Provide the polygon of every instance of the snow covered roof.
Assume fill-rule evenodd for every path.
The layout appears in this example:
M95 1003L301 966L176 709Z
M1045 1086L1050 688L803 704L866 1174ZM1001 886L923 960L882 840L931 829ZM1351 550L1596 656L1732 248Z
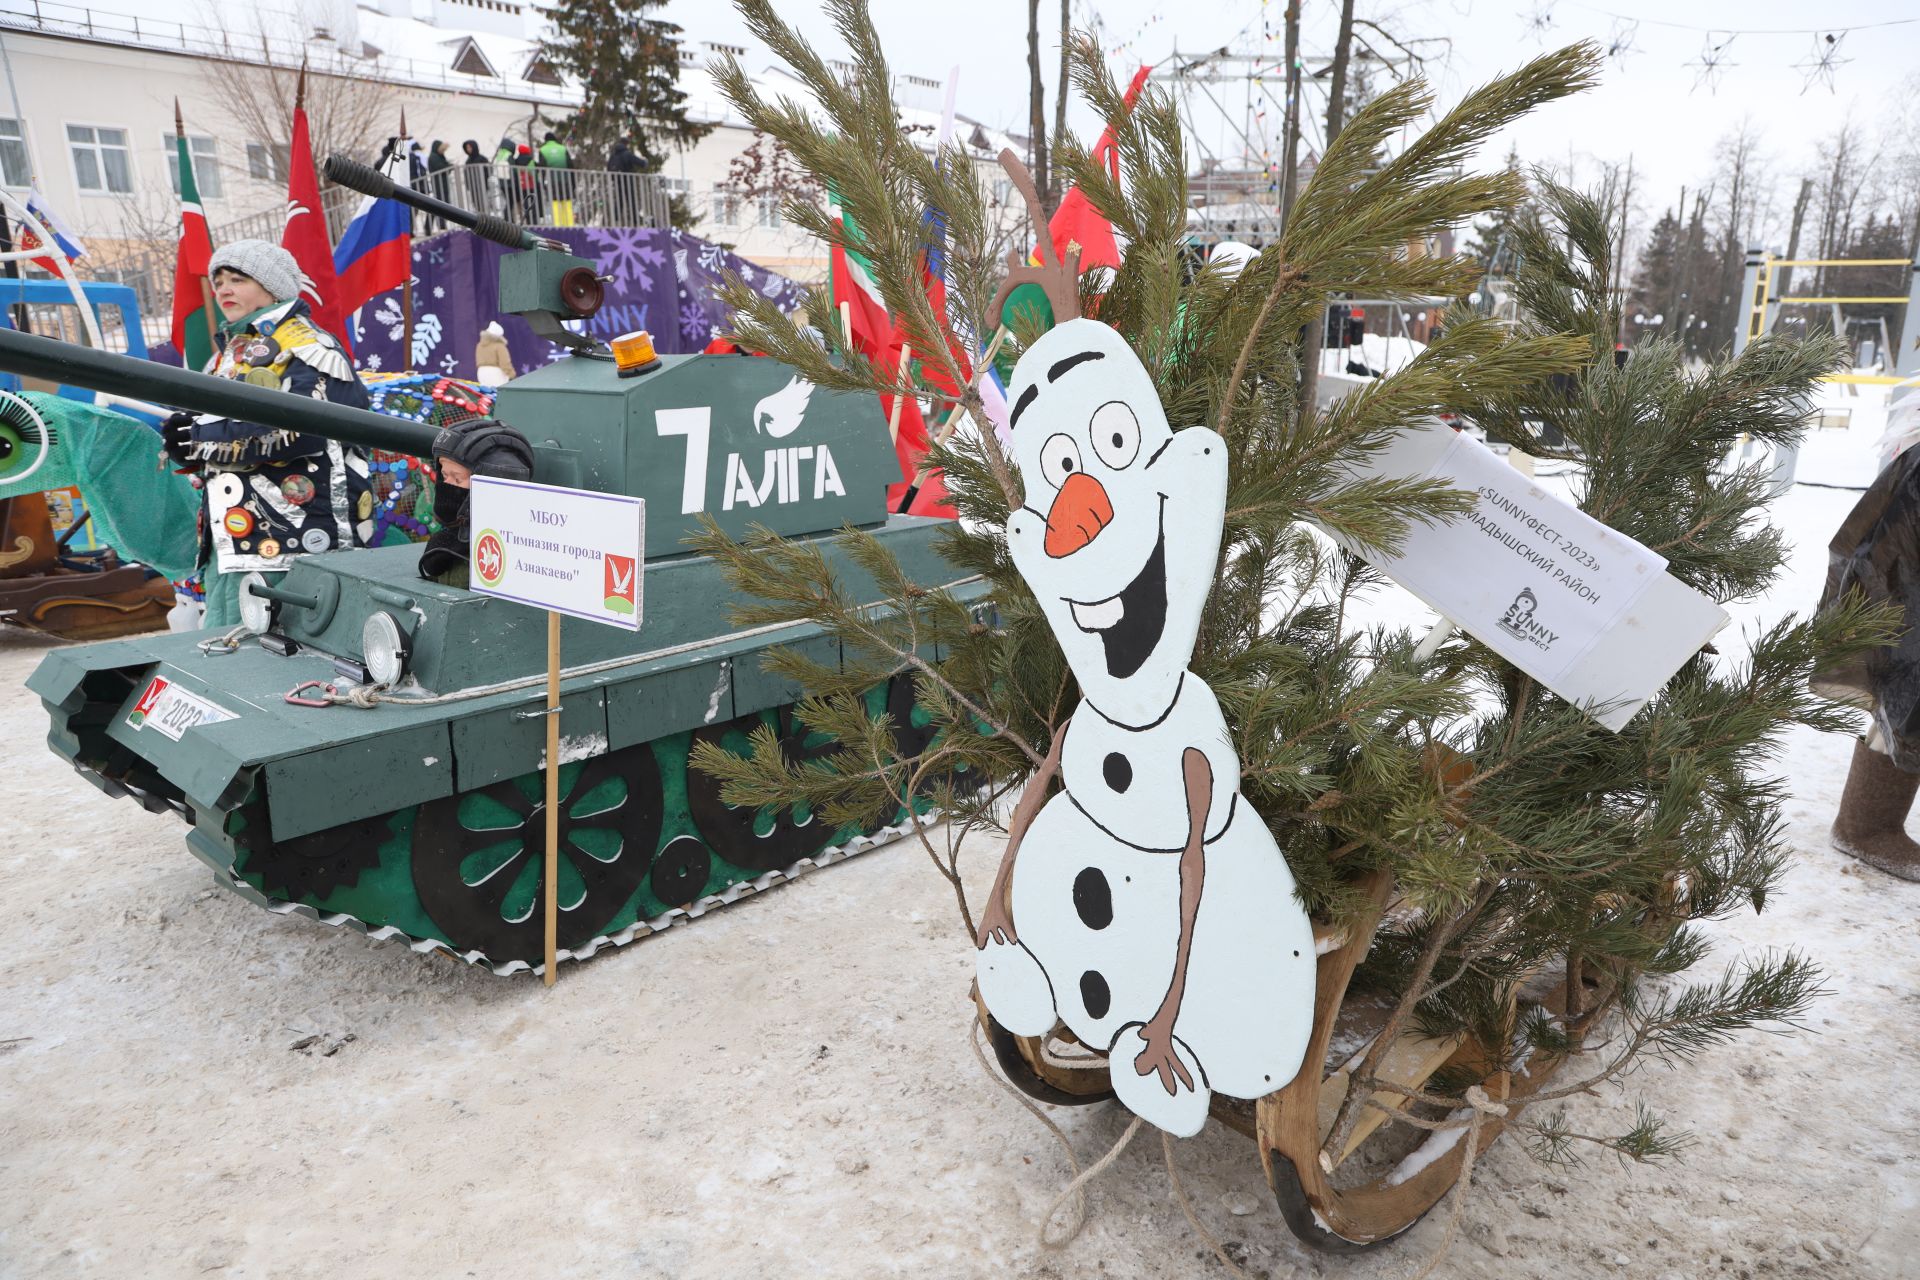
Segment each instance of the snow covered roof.
M117 0L139 15L37 0L33 14L8 12L8 24L74 38L200 55L266 56L272 64L296 67L309 57L317 71L365 76L465 93L492 94L566 108L581 101L579 88L541 56L539 36L547 27L547 15L535 0L300 0L292 7L279 0L246 10L245 22L236 23L211 0ZM688 94L687 113L698 122L745 128L747 124L718 91L707 65L722 57L749 58L746 47L688 40L682 44L680 86ZM941 123L944 84L924 76L897 74L895 88L904 126L929 149ZM956 112L956 137L984 159L1022 143L1014 136ZM752 78L765 95L807 101L803 85L783 68L769 67Z

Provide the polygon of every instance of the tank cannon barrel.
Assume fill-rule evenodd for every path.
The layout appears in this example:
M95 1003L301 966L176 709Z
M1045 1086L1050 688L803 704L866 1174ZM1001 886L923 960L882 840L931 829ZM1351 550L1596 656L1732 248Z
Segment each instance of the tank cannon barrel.
M0 328L0 371L152 402L198 413L224 416L284 430L315 434L350 444L429 457L436 428L361 409L299 396L237 380L229 380L31 334Z
M512 249L527 250L558 247L548 240L495 215L470 211L396 183L374 168L337 153L328 157L324 165L325 176L333 183L376 198L394 200L473 231L482 237Z

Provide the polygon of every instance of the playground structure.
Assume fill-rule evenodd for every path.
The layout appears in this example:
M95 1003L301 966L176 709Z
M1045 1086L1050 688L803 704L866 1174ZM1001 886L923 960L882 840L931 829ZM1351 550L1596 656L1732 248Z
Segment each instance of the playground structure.
M1881 442L1889 416L1920 382L1920 259L1793 259L1777 257L1759 246L1747 252L1742 294L1746 310L1735 330L1733 348L1736 357L1753 341L1774 331L1785 306L1830 307L1835 332L1844 336L1848 332L1842 308L1851 305L1905 305L1900 341L1879 343L1883 365L1832 375L1825 382L1831 393L1815 408L1800 446L1773 451L1774 486L1781 491L1797 481L1857 489L1869 486L1880 468ZM1780 291L1781 275L1799 267L1826 270L1907 267L1910 291L1905 295L1793 294Z

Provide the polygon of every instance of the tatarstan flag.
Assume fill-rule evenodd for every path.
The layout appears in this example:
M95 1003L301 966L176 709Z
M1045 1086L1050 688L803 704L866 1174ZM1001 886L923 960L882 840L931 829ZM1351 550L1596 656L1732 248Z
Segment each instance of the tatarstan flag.
M177 114L176 135L181 203L181 230L177 253L171 341L188 369L203 370L213 357L212 327L215 322L206 276L212 249L209 232L194 177L189 143Z

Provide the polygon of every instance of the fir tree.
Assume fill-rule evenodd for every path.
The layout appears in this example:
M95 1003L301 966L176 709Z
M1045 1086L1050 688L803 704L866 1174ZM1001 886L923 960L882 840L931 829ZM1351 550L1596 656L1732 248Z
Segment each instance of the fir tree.
M1627 313L1629 338L1635 344L1664 335L1673 319L1664 314L1677 290L1676 277L1678 250L1682 227L1672 210L1664 212L1650 231L1637 261L1628 291Z
M1129 113L1093 49L1076 52L1075 82L1119 138L1121 183L1064 139L1055 156L1130 246L1103 294L1082 307L1126 336L1155 378L1170 421L1213 425L1234 459L1220 569L1191 668L1218 694L1243 764L1242 794L1276 835L1312 914L1333 926L1359 918L1384 875L1401 901L1362 969L1390 1016L1359 1064L1327 1147L1338 1151L1375 1090L1407 1092L1377 1075L1387 1049L1410 1030L1473 1035L1483 1060L1428 1082L1396 1123L1445 1128L1466 1094L1535 1054L1577 1051L1607 1026L1615 1033L1549 1101L1618 1077L1643 1058L1682 1059L1748 1026L1795 1017L1818 991L1818 973L1800 956L1764 957L1692 986L1643 984L1690 970L1707 949L1692 923L1765 903L1784 862L1781 782L1763 771L1788 726L1846 727L1850 716L1807 692L1810 668L1885 638L1885 620L1854 611L1782 623L1750 638L1739 661L1703 651L1618 735L1464 636L1426 653L1405 630L1354 627L1350 605L1381 580L1361 559L1332 551L1307 520L1371 548L1393 548L1472 501L1442 483L1344 479L1340 466L1439 410L1462 412L1538 455L1541 418L1563 432L1584 510L1665 556L1675 576L1722 602L1756 596L1780 568L1781 539L1760 517L1766 477L1722 461L1741 432L1772 442L1797 436L1811 386L1836 360L1832 342L1767 339L1697 377L1683 376L1673 342L1644 343L1616 368L1609 228L1594 201L1549 185L1512 224L1514 323L1455 316L1420 357L1322 411L1299 404L1301 336L1335 291L1375 298L1464 295L1481 274L1471 257L1405 254L1404 245L1528 199L1519 172L1461 173L1481 141L1534 107L1592 83L1598 50L1576 45L1473 92L1393 156L1388 149L1432 104L1420 84L1395 85L1355 114L1323 158L1282 236L1232 281L1211 268L1182 279L1186 164L1174 103L1151 89ZM839 671L787 654L768 664L811 690L800 715L839 748L797 765L763 732L746 758L702 747L695 764L720 778L730 804L810 804L831 822L868 820L930 794L949 818L918 838L954 889L969 942L975 925L958 870L971 833L1000 824L1006 797L1035 769L1077 696L1051 631L1008 557L1001 530L1020 489L990 430L939 450L962 521L946 531L947 559L991 584L991 616L908 580L877 539L845 533L869 586L840 579L809 542L710 533L699 542L756 601L736 611L740 626L813 620L842 642ZM994 332L985 191L957 155L937 165L900 138L885 61L860 0L829 3L856 70L847 84L761 0L741 0L749 25L817 96L825 118L760 98L737 65L719 77L734 105L846 200L888 305L936 361L950 358L918 278L924 208L944 211L954 325L975 350ZM872 392L885 384L829 327L825 350L749 288L733 288L740 338L828 388ZM1546 1157L1567 1157L1582 1139L1638 1159L1671 1153L1680 1140L1647 1115L1620 1134L1574 1134L1557 1118L1530 1111L1514 1122ZM887 717L867 714L860 693L902 670L919 678L919 706L940 734L920 759L900 756ZM827 241L843 233L816 210L794 201L790 217ZM1529 995L1546 977L1563 992L1546 1003ZM949 785L962 765L979 790Z
M582 87L585 103L560 124L578 167L600 166L616 143L626 137L650 173L662 168L667 148L691 145L712 128L687 119L685 93L678 85L681 26L647 14L664 6L664 0L617 3L613 0L564 0L550 12L552 35L541 47L545 57Z

